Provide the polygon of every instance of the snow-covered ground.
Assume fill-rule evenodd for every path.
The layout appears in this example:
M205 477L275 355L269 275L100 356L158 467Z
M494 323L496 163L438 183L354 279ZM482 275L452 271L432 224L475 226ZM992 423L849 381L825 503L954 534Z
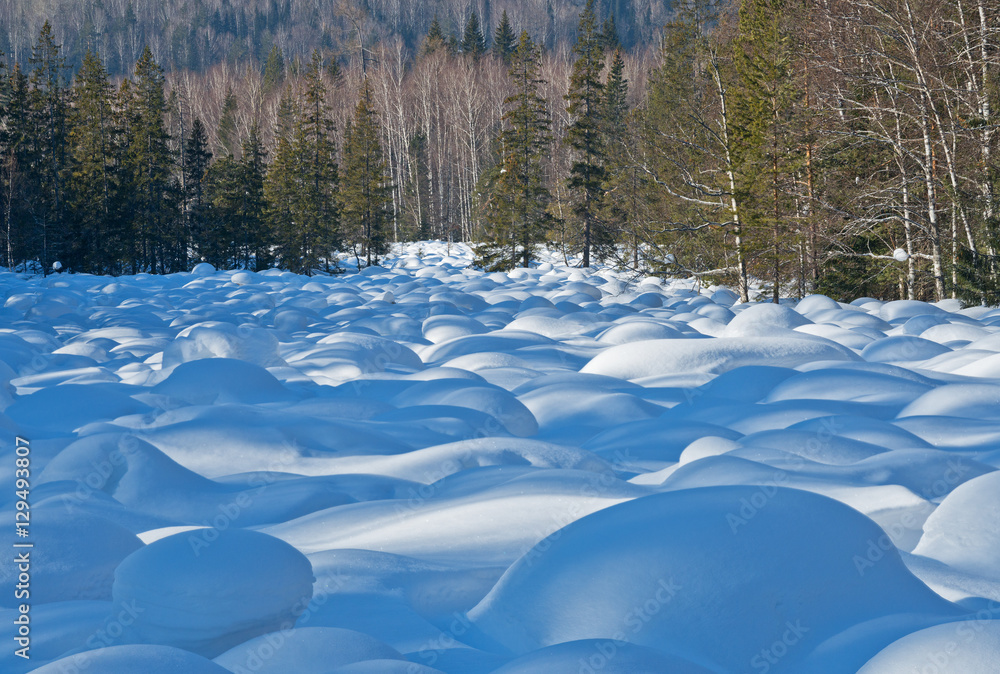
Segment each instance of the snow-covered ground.
M166 673L671 673L964 674L1000 671L1000 390L1000 309L865 299L846 305L818 295L789 305L739 304L730 290L567 268L554 260L504 275L471 271L468 247L429 242L404 247L382 267L331 278L197 269L188 275L119 277L0 275L0 471L6 540L35 547L10 549L0 559L1 672ZM15 436L30 440L30 536L15 539ZM30 662L17 656L15 639L21 603L29 603ZM30 549L30 599L17 599L18 554Z

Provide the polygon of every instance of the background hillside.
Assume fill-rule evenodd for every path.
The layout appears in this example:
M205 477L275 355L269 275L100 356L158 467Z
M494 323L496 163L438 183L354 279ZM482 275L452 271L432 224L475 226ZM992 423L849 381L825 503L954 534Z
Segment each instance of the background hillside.
M505 9L515 26L528 27L534 39L550 49L574 39L583 0L429 0L414 1L394 0L134 0L1 0L0 5L0 50L25 65L44 21L49 20L69 65L78 67L88 46L100 53L111 76L130 73L146 43L165 70L204 70L221 62L240 63L252 58L263 63L272 47L276 45L287 59L306 58L315 47L347 59L358 44L356 26L364 33L366 46L397 35L411 49L419 45L436 15L444 30L461 38L462 29L474 10L482 20L485 36L491 36ZM613 15L625 48L654 41L658 29L667 19L669 3L662 0L604 0L597 5L599 22Z

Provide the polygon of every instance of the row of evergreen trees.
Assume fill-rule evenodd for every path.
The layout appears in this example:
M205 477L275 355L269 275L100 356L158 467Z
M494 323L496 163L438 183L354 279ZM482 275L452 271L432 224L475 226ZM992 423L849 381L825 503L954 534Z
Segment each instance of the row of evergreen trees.
M481 178L479 190L487 227L483 244L478 247L478 264L489 270L508 269L518 264L528 266L557 223L550 206L552 198L543 160L552 142L551 121L546 102L540 93L540 50L525 30L508 58L515 92L505 100L504 126L498 138L500 161ZM571 195L574 222L578 229L583 267L590 267L592 250L606 259L615 241L606 223L610 201L604 198L613 151L624 142L628 87L621 51L616 49L605 83L603 76L606 49L616 45L613 21L598 29L593 0L588 0L582 13L574 53L576 57L565 97L571 120L562 141L574 153L566 183ZM499 28L495 45L502 45Z
M175 270L202 258L221 266L279 266L306 272L331 266L334 250L374 263L390 238L440 236L477 241L480 266L495 270L530 263L543 242L581 256L583 265L606 260L642 273L691 275L732 284L747 298L755 285L772 297L821 291L844 299L861 295L1000 301L1000 134L996 133L1000 96L1000 13L990 10L992 0L887 0L886 11L860 0L743 0L737 3L682 0L665 28L655 60L617 51L614 22L600 22L592 1L583 8L572 54L544 50L528 31L518 37L504 16L488 40L473 13L461 38L447 35L435 21L418 52L357 40L364 56L339 84L336 62L284 63L280 51L272 49L264 74L246 75L240 103L209 77L185 81L210 129L165 98L163 76L147 49L130 78L114 90L93 54L70 86L51 33L43 32L27 75L15 67L1 76L0 231L7 265L33 259L46 268L57 257L74 269L112 273Z
M689 0L675 4L676 16L665 26L658 64L651 69L641 105L630 111L625 103L627 90L618 55L604 74L605 43L590 1L582 13L566 99L569 122L561 142L570 149L570 162L562 176L542 176L543 156L554 146L540 92L536 52L522 38L511 70L517 93L508 99L499 170L486 174L479 190L486 208L489 244L480 248L482 264L498 269L530 261L533 248L547 239L570 243L587 267L593 255L647 273L690 275L734 285L746 301L758 286L776 303L780 296L821 291L840 298L871 296L935 299L958 296L970 302L1000 303L1000 119L1000 14L990 0L946 0L936 3L896 0L878 6L858 0L811 1L743 0L739 3ZM562 183L568 195L552 208L552 193Z
M8 72L0 72L0 231L4 266L48 270L56 260L71 271L111 274L147 272L167 273L188 269L199 259L223 267L265 268L276 265L302 273L332 266L331 254L349 250L370 264L386 251L385 229L389 197L377 120L365 82L353 117L344 133L343 174L338 171L336 142L327 104L327 79L337 76L336 65L325 64L317 51L305 72L305 87L300 97L287 90L282 100L273 159L269 158L259 127L252 126L238 147L233 141L214 162L202 120L181 118L181 138L171 138L166 125L168 105L163 72L146 48L135 67L133 76L114 88L98 55L88 51L72 83L48 23L32 53L30 75L15 64Z

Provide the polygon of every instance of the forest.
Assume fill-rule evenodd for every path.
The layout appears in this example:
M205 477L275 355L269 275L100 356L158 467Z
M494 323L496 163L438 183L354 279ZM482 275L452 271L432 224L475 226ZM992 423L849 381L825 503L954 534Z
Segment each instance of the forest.
M308 2L243 3L243 9L206 1L184 4L182 12L202 11L211 32L215 16L239 16L225 41L191 24L197 50L150 28L136 29L124 43L109 26L98 31L93 17L113 15L118 3L87 3L74 29L44 21L27 48L23 33L35 18L10 22L0 80L0 239L5 267L46 273L57 260L69 271L110 274L175 272L203 260L220 267L283 268L303 273L336 273L346 264L375 264L393 241L433 239L476 242L479 267L495 271L530 264L539 246L643 274L692 277L732 285L744 300L823 293L846 300L863 296L1000 303L997 124L999 6L996 0L763 0L678 2L661 18L662 3L586 3L558 16L532 3L449 5L408 18L403 3L338 4L315 39L267 17L309 12ZM174 25L166 8L157 19L136 17L135 26ZM0 3L9 18L16 5Z

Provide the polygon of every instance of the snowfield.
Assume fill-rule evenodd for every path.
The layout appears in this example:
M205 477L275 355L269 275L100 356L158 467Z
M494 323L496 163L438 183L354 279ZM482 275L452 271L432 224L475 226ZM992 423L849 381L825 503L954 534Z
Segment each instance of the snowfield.
M381 266L334 277L304 277L282 272L221 272L200 264L189 274L123 277L0 275L0 473L8 550L0 558L0 621L4 626L1 672L421 674L767 673L966 674L1000 671L1000 310L943 302L859 300L846 305L819 295L786 304L739 304L733 291L568 267L555 256L534 268L489 274L472 270L468 246L428 242L403 246ZM15 442L30 441L30 536L15 538ZM19 618L29 604L30 661L16 655ZM15 554L30 550L30 598L15 598L23 577Z

